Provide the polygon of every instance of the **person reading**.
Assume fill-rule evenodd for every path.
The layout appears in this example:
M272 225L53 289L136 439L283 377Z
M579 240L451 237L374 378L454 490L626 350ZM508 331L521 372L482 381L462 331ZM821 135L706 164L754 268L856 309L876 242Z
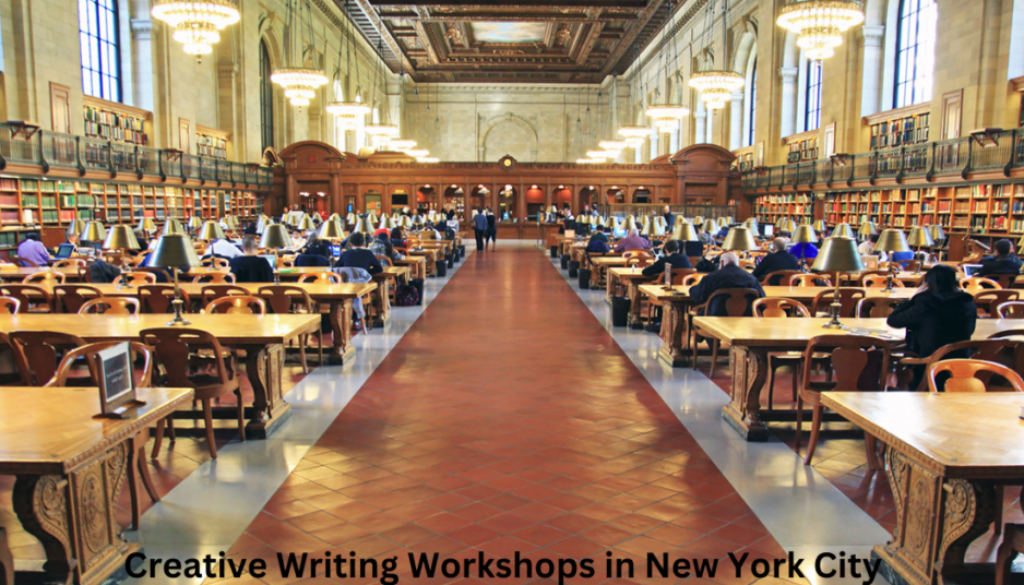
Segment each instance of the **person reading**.
M738 254L731 252L725 252L720 257L720 268L704 277L699 283L690 288L689 293L691 300L696 304L704 304L717 290L740 288L749 288L758 291L760 299L766 296L761 285L753 275L740 267ZM708 307L708 316L728 316L724 297L720 297L712 306ZM746 310L749 314L750 307Z
M641 237L638 230L634 228L629 230L626 237L619 241L613 250L618 253L636 250L651 250L651 241Z
M229 261L230 272L235 276L236 283L268 283L274 281L274 271L267 259L257 255L257 242L253 236L245 236L242 243L242 253Z
M664 255L655 262L642 270L643 276L657 276L664 273L666 264L671 265L673 269L692 269L692 265L688 257L681 252L680 243L676 240L670 240L664 244Z
M383 267L374 253L365 248L365 240L363 234L359 233L352 233L348 239L351 248L342 253L334 267L340 267L361 268L367 271L371 275L383 272Z
M982 258L982 267L976 272L975 276L981 277L998 274L1019 274L1023 262L1014 254L1014 247L1012 242L1007 239L1001 239L996 241L993 247L996 255Z
M771 247L771 252L765 256L755 268L752 273L753 277L760 281L770 273L783 270L800 270L799 262L796 257L786 251L786 241L780 237L773 240ZM766 282L765 285L783 285L786 283Z

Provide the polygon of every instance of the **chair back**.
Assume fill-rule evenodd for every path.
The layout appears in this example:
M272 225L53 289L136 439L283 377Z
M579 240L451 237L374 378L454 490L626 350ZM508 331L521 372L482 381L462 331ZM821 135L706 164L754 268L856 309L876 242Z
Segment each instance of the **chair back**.
M82 359L86 362L92 383L98 386L99 360L99 352L118 345L124 342L99 342L87 344L73 349L65 354L59 365L55 374L44 386L49 387L59 387L66 386L68 375L77 360ZM129 342L129 348L131 363L136 364L140 358L143 362L142 370L132 369L132 374L136 387L147 387L152 385L153 357L153 349L139 342Z
M705 273L695 272L697 273L690 274L683 277L682 286L693 286L699 283L707 274Z
M997 290L1002 288L999 283L989 278L981 277L968 277L960 280L960 287L970 294L975 295L984 290Z
M802 274L802 271L796 270L779 270L766 274L761 283L766 286L787 286L793 276Z
M157 314L165 314L171 312L172 304L175 294L175 290L173 285L165 284L157 284L153 285L145 285L138 287L138 297L141 302L142 313ZM190 300L186 292L182 289L181 296L184 302L183 310L189 310Z
M832 286L832 282L830 276L826 274L804 273L802 272L791 276L788 282L788 286L801 287L828 287Z
M622 257L626 260L626 266L634 266L643 267L649 265L653 257L649 252L642 250L633 250L622 253Z
M92 283L93 281L91 269L91 265L89 266L81 267L77 267L78 279L81 282L88 283Z
M53 265L54 268L85 267L87 264L85 260L80 258L70 258L56 261Z
M148 272L138 272L134 271L125 273L119 276L114 280L114 284L122 285L126 280L132 286L138 286L148 284L155 284L157 281L155 274Z
M754 301L752 308L755 317L768 317L772 318L795 317L811 317L810 312L804 304L796 300L784 298L761 298Z
M15 255L10 257L10 261L23 267L39 267L39 264L29 259L19 257Z
M262 315L266 313L266 304L264 300L254 296L248 296L235 295L217 298L207 304L205 309L207 314L258 314Z
M857 309L857 305L858 301L866 297L866 290L862 288L850 287L843 287L839 289L840 317L853 317ZM817 314L822 311L829 311L835 295L835 289L827 289L817 294L812 305L814 314Z
M210 267L214 269L228 269L230 264L228 260L219 257L211 256L201 260L201 265L206 267Z
M307 291L301 287L286 285L267 285L259 288L256 295L265 300L271 312L277 314L287 314L299 310L303 310L308 313L312 313L312 301Z
M703 314L709 316L726 316L730 317L753 316L752 303L760 297L759 291L749 288L728 288L715 291L703 306Z
M78 336L65 333L49 331L15 331L8 334L9 343L12 348L17 366L24 384L30 386L41 386L50 380L57 371L59 353L67 350L86 345L85 340Z
M822 354L828 354L833 371L833 383L814 383L828 385L830 390L842 392L873 391L882 391L886 388L889 369L890 349L888 345L880 344L880 340L871 336L826 334L810 339L804 354L803 388L812 387L810 378L815 360Z
M51 286L65 283L65 276L62 272L48 271L44 272L38 272L24 277L21 282L24 284L39 284Z
M671 269L671 285L675 286L682 285L686 277L697 273L696 269L676 268ZM658 284L665 284L665 273L663 272L655 282Z
M875 274L863 276L860 280L860 286L868 288L883 288L887 285L889 277ZM893 288L904 288L905 286L902 281L896 278L893 278L892 283Z
M58 312L69 313L73 314L78 313L82 306L87 300L102 297L101 291L94 287L84 285L68 284L53 286L53 292L55 300L55 310Z
M15 314L19 312L20 301L17 298L0 296L0 314Z
M890 273L888 270L866 270L859 273L858 281L858 285L863 287L868 286L863 283L867 277L878 276L887 278Z
M234 275L230 273L216 272L209 273L198 275L193 279L193 283L222 284L234 284L236 281Z
M377 255L376 257L381 264L381 265L385 267L389 267L393 266L391 259L386 256L382 255Z
M336 273L328 271L319 271L300 275L298 282L301 283L328 284L342 284L342 279L340 275Z
M896 261L903 271L911 271L911 272L920 270L921 264L918 260L906 260Z
M1024 301L1012 301L1003 303L996 305L996 315L1002 319L1024 319Z
M20 284L4 284L0 286L0 295L11 297L19 300L19 313L28 313L32 303L37 303L44 302L49 306L51 302L51 296L49 292L43 288L34 285Z
M856 316L862 318L887 318L902 301L901 299L881 297L870 297L861 299L857 302L856 311Z
M77 314L96 314L119 315L137 315L140 311L140 303L138 299L127 297L99 297L85 302L81 307Z
M216 299L224 297L237 295L246 296L251 294L248 289L231 284L212 284L201 287L201 300L204 307Z
M991 274L986 277L997 282L1003 289L1009 289L1013 287L1019 274Z
M996 318L997 314L996 308L1000 305L1009 302L1019 300L1020 290L1002 290L982 290L974 295L974 302L978 309L979 317L985 317Z
M892 270L897 274L902 272L903 270L902 266L900 262L880 262L878 267L882 272L889 273L890 270Z
M199 388L197 381L190 377L190 356L201 349L209 349L217 357L224 355L225 351L216 336L206 331L184 327L164 327L141 330L140 335L143 343L154 348L154 354L165 370L166 378L163 382L167 387L180 387ZM222 385L233 379L233 371L226 367L223 359L214 359L215 369L215 384Z
M1001 364L977 359L952 359L937 362L929 366L926 375L930 392L939 392L938 375L942 373L948 373L950 377L944 380L944 392L967 392L982 393L992 391L1005 391L1006 386L991 383L993 379L1001 378L1007 381L1012 392L1024 392L1024 379L1015 371Z

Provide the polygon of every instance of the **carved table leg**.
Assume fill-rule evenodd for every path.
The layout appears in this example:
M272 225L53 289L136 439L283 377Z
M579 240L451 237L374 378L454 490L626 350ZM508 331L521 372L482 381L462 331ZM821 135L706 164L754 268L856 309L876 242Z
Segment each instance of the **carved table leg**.
M333 347L327 362L332 365L341 365L355 351L351 343L352 335L352 320L353 302L351 298L342 300L331 300L330 319L333 336Z
M373 294L374 305L376 314L373 324L383 326L390 318L390 302L389 298L391 282L391 277L380 279L377 283L377 288Z
M265 438L269 435L271 426L280 423L291 408L283 399L282 382L284 351L283 345L276 344L267 346L244 346L246 353L246 371L254 396L251 412L246 428L246 438Z
M665 302L662 308L663 312L661 331L662 346L659 351L659 357L675 367L682 367L687 365L688 361L683 341L688 338L688 322L686 304Z
M627 295L630 301L629 325L633 329L643 329L643 324L641 307L643 295L639 294L639 281L630 278L625 284Z
M46 554L44 569L48 581L55 583L69 583L77 562L72 555L72 531L69 496L69 480L59 476L35 476L23 475L16 478L13 494L13 507L23 527L40 541Z
M760 415L760 396L767 377L768 363L768 348L737 346L733 345L730 350L730 365L732 374L731 397L730 403L723 408L723 416L747 441L762 442L768 440L768 430Z
M617 296L617 286L618 281L616 277L610 272L607 276L606 283L606 298L609 302L615 296Z

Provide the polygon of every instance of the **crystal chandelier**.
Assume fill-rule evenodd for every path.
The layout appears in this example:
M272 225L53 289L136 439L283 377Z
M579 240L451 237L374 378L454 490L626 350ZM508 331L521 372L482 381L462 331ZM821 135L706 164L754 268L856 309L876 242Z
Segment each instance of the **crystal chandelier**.
M666 133L672 132L679 128L682 119L690 114L690 110L686 106L666 105L657 105L646 108L645 115L653 119L655 125L659 132Z
M701 92L701 98L707 109L714 110L723 108L726 103L730 101L733 93L744 86L745 80L743 76L731 71L710 70L694 73L689 80L689 86Z
M408 149L404 151L407 155L418 159L420 158L429 157L429 150L425 149L417 149Z
M324 108L328 113L334 116L342 129L346 131L359 129L365 121L365 116L371 112L370 107L362 103L358 95L353 102L344 101L342 92L336 91L336 101L330 103ZM352 64L352 57L354 41L351 30L346 26L342 32L344 36L339 44L338 63L334 75L336 88L342 86L341 76L342 48L348 43L346 71L353 73L358 84L359 75L357 58L355 65ZM348 10L347 0L343 10L345 18L342 22L351 23Z
M364 131L370 138L371 143L374 148L380 150L387 146L391 140L399 135L399 130L396 126L385 124L373 124L365 126Z
M814 60L823 60L833 56L836 48L843 43L842 35L851 28L864 22L865 18L862 2L855 0L809 0L791 1L783 8L777 20L778 25L797 34L797 45L804 50L808 58Z
M618 158L619 154L628 146L626 142L615 140L604 140L599 142L599 147L610 154L612 159Z
M618 134L623 137L624 141L629 147L634 149L642 147L646 139L651 135L652 131L650 128L638 126L624 126L618 130Z
M611 158L608 152L601 150L592 150L586 152L586 157L592 159L599 160L603 162L609 158Z
M394 139L389 142L389 147L399 152L404 152L413 156L417 155L410 154L418 144L415 140L407 139ZM426 157L426 154L422 155Z
M271 81L283 87L285 97L289 98L291 104L298 107L308 106L311 99L315 98L317 89L329 82L325 72L317 68L301 66L275 69L271 75ZM299 37L303 35L301 21L296 22L296 17L301 18L301 14L296 15L298 2L288 3L288 14L285 29L285 64L294 63L294 56L297 49L294 45L300 42ZM307 0L306 7L309 30L308 38L312 40L312 20L309 5Z
M436 157L420 157L416 159L418 163L427 164L435 164L439 163L439 159Z
M604 159L586 158L581 158L576 160L576 164L602 164L606 162Z
M199 57L212 53L212 45L220 41L219 31L229 25L237 23L241 18L234 0L205 0L196 2L179 0L156 0L151 12L154 18L164 22L175 29L173 37L175 41L183 44L184 52Z
M355 130L370 112L370 108L364 104L357 102L331 102L324 108L329 113L334 115L344 130Z

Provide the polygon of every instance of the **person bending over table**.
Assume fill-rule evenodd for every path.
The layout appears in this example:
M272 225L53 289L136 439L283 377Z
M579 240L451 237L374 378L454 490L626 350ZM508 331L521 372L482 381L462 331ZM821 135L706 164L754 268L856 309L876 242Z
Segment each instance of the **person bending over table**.
M927 358L943 345L971 339L975 329L977 317L977 309L972 296L960 288L955 268L942 264L933 266L925 275L924 281L913 297L900 303L887 318L887 323L890 327L906 329L907 354L913 353L922 358ZM915 366L914 376L910 389L916 389L924 376L924 366ZM970 357L962 352L951 352L946 359L965 358Z
M717 271L709 273L700 282L689 289L690 298L696 304L704 304L717 290L736 288L749 288L758 291L759 298L765 297L765 293L761 285L753 275L740 267L738 255L733 252L726 252L720 255L720 267ZM713 306L708 308L707 316L727 316L725 298L720 297ZM749 305L747 311L751 311Z
M242 254L238 247L225 239L215 239L207 248L203 256L204 258L214 256L230 260Z
M334 267L343 267L362 268L372 275L383 272L383 268L380 262L374 253L364 248L365 242L363 234L359 233L354 233L347 239L352 248L342 253Z
M236 283L269 283L274 281L274 270L266 259L257 255L257 242L253 236L245 236L242 245L242 254L233 258L229 261L230 271L235 277Z
M619 241L613 250L618 253L636 250L651 250L651 245L650 241L640 236L638 230L634 228L629 231L626 237Z
M1011 241L1007 239L1001 239L995 242L994 247L995 255L982 258L982 266L975 275L983 277L988 275L1001 274L1019 274L1023 262L1014 254L1014 247Z
M645 276L657 276L664 273L666 264L671 265L673 269L693 269L692 265L688 257L681 253L679 240L668 240L664 246L664 255L654 263L644 268L641 273Z
M32 232L25 235L25 239L17 246L17 256L21 259L30 261L39 266L47 266L51 258L49 250L43 245L37 233Z
M784 270L800 270L799 262L793 255L786 251L786 241L780 237L772 241L771 252L764 257L752 272L752 276L759 281L772 272ZM783 285L786 283L764 283L768 285L778 284Z
M607 234L604 229L598 229L591 235L586 248L586 252L591 253L606 253L610 251L609 240Z

